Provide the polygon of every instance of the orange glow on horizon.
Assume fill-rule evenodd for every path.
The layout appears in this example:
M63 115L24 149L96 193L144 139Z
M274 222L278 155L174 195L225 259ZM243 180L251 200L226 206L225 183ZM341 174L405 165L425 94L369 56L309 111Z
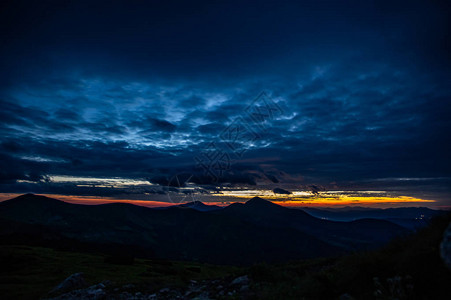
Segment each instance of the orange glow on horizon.
M133 204L141 206L150 207L162 207L175 205L173 203L157 201L140 200L122 199L117 199L110 197L105 197L83 196L73 196L54 194L38 194L40 195L59 200L69 203L75 204L92 205L96 205L114 203L126 203ZM0 193L0 202L14 198L22 195L23 194L7 193Z
M437 202L434 200L426 200L412 197L402 196L396 197L380 196L376 197L372 196L350 196L342 195L339 197L316 197L304 198L290 197L275 199L269 196L259 196L281 206L292 207L328 207L333 206L337 207L344 206L374 206L385 207L404 206L408 205L413 206L423 204L431 204ZM126 203L148 207L166 207L179 204L186 203L186 202L177 203L151 200L119 199L108 197L82 196L74 196L54 194L41 194L44 196L57 199L68 203L90 205L95 205L113 203ZM211 201L212 198L208 199L204 199L206 205L226 206L235 202L244 202L250 199L250 197L231 197L226 201ZM0 202L22 195L15 193L0 193ZM221 196L216 193L215 197Z
M398 197L351 197L329 198L316 198L313 200L300 200L292 201L294 200L282 201L272 201L273 203L289 207L304 206L317 206L321 207L328 206L350 206L355 205L362 206L366 206L386 204L413 204L430 203L434 203L436 200L425 200L411 197L403 196Z

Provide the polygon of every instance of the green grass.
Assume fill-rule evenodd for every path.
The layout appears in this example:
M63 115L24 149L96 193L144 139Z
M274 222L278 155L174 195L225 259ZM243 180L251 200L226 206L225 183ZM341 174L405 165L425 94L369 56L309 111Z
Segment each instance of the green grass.
M134 284L139 291L154 291L164 287L182 287L187 285L190 280L202 280L212 278L220 278L234 275L239 268L228 266L217 266L204 264L184 262L166 262L136 259L133 265L117 265L104 262L104 255L99 255L59 251L47 248L22 246L12 245L14 246L0 246L0 260L1 264L0 279L0 299L36 299L44 296L59 283L73 273L84 272L88 284L95 284L107 279L113 283L112 287L121 286L125 284Z
M435 218L428 227L411 236L397 239L380 250L361 252L335 259L321 259L293 262L289 264L273 265L257 265L250 269L252 277L256 279L253 289L256 293L254 299L335 299L346 293L357 299L451 299L451 272L446 268L439 255L439 246L445 229L451 220L451 215ZM389 280L396 276L401 277L400 289L402 293L390 290ZM374 277L379 279L380 285L376 286ZM381 290L378 296L374 295L377 289Z
M248 274L251 279L249 298L254 299L337 299L340 295L347 293L358 299L451 299L451 272L444 265L439 256L439 245L444 231L451 219L449 215L435 218L431 225L414 235L397 239L380 250L361 252L337 258L305 260L282 264L259 264L249 267L218 266L191 262L169 261L154 261L146 259L136 259L132 265L118 265L105 262L105 255L61 251L45 248L14 245L10 246L0 246L0 299L35 299L46 296L49 291L68 276L77 272L83 272L89 285L108 280L112 282L112 288L130 284L135 285L134 291L147 292L151 293L165 287L182 288L187 286L190 280L201 280L226 278L225 283L238 276ZM396 276L402 277L401 289L405 290L405 296L400 295L390 289L389 279ZM378 289L382 291L377 296L373 293ZM379 278L379 286L374 281L375 277Z

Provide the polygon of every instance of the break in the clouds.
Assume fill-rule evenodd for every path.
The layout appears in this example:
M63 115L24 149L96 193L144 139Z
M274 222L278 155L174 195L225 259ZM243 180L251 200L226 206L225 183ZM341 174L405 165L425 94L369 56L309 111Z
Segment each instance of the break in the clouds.
M140 4L123 1L78 3L51 1L32 3L18 1L2 10L2 31L0 101L1 162L0 192L38 191L47 193L111 195L118 191L106 186L87 187L76 183L54 181L55 176L106 178L116 177L149 181L148 190L126 189L131 193L148 193L154 184L167 185L173 174L189 173L196 184L211 184L196 164L195 157L213 142L221 144L220 133L242 115L248 105L264 90L283 112L271 119L270 126L255 141L247 144L244 155L233 160L231 168L224 173L219 183L250 186L264 184L280 189L284 183L304 185L314 184L335 188L360 189L376 187L434 199L449 200L449 186L451 142L449 138L451 123L449 9L443 1L359 1L345 7L336 2L308 1L256 2L173 2ZM416 180L400 181L396 178L424 178L420 185Z

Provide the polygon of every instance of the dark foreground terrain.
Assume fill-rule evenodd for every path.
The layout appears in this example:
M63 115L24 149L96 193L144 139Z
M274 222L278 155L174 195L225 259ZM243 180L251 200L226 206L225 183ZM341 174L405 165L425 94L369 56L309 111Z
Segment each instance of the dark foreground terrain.
M155 210L127 205L105 205L88 207L68 204L49 198L26 195L1 204L0 299L33 299L46 298L69 299L451 299L451 272L445 266L439 254L439 248L445 229L451 220L451 214L440 213L427 222L427 226L413 232L384 220L365 219L351 222L335 222L316 219L302 211L287 209L259 199L221 209L205 212L182 208ZM402 234L381 248L381 243L394 233L383 235L384 230L398 230ZM316 256L327 254L327 258L310 258L312 251L324 247ZM346 239L354 248L340 247ZM225 262L212 264L208 263L220 259ZM170 254L165 256L159 245ZM314 236L305 232L309 227ZM380 235L371 238L367 233ZM273 245L277 240L285 243ZM184 223L189 228L179 227ZM297 242L293 238L305 239ZM171 245L179 248L170 250Z
M151 299L343 299L451 299L451 272L446 268L439 255L439 245L444 231L451 219L451 215L443 215L433 219L427 227L420 230L415 234L395 240L381 249L361 252L337 258L302 260L281 264L258 264L244 267L211 265L189 262L127 258L116 256L55 250L48 248L17 245L4 245L0 247L1 272L0 277L0 294L2 299L32 299L58 297L62 299ZM67 277L82 272L77 280L64 288L50 292Z

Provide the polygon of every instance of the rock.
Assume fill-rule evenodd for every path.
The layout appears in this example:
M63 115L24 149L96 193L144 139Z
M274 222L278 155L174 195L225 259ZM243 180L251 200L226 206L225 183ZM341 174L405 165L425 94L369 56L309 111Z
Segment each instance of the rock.
M135 285L131 284L127 284L122 287L124 289L131 289L135 288Z
M201 300L208 300L210 299L208 293L206 292L204 292L198 296L192 299Z
M109 280L105 280L101 282L104 286L108 286L112 284L113 283Z
M339 300L354 300L354 299L350 294L346 293L344 294L342 294L339 298Z
M170 292L170 289L168 288L162 288L162 290L161 288L159 292L162 293L166 293Z
M239 277L234 279L231 283L231 285L239 285L248 284L249 282L249 277L246 275Z
M245 292L249 290L249 285L244 285L242 286L241 286L240 290L241 292Z
M442 259L447 267L451 270L451 222L445 231L440 246L440 254Z
M97 284L84 289L73 290L73 291L63 294L57 297L50 299L57 300L65 300L86 299L99 300L105 298L106 294L107 293L103 290L104 286L103 284Z
M383 284L383 281L376 277L373 278L374 284L376 289L373 294L375 298L392 299L410 299L414 298L414 291L413 280L412 276L408 275L404 277L398 275L390 278L385 279L386 284Z
M107 286L102 282L100 283L96 285L94 285L98 288L103 289Z
M103 289L106 287L101 283L90 287L87 289L86 290L87 295L91 298L89 299L99 299L105 296L106 292Z
M84 288L87 284L84 278L84 274L80 272L81 273L75 273L71 275L68 277L53 289L50 293L51 294L56 294L65 293L74 290Z

